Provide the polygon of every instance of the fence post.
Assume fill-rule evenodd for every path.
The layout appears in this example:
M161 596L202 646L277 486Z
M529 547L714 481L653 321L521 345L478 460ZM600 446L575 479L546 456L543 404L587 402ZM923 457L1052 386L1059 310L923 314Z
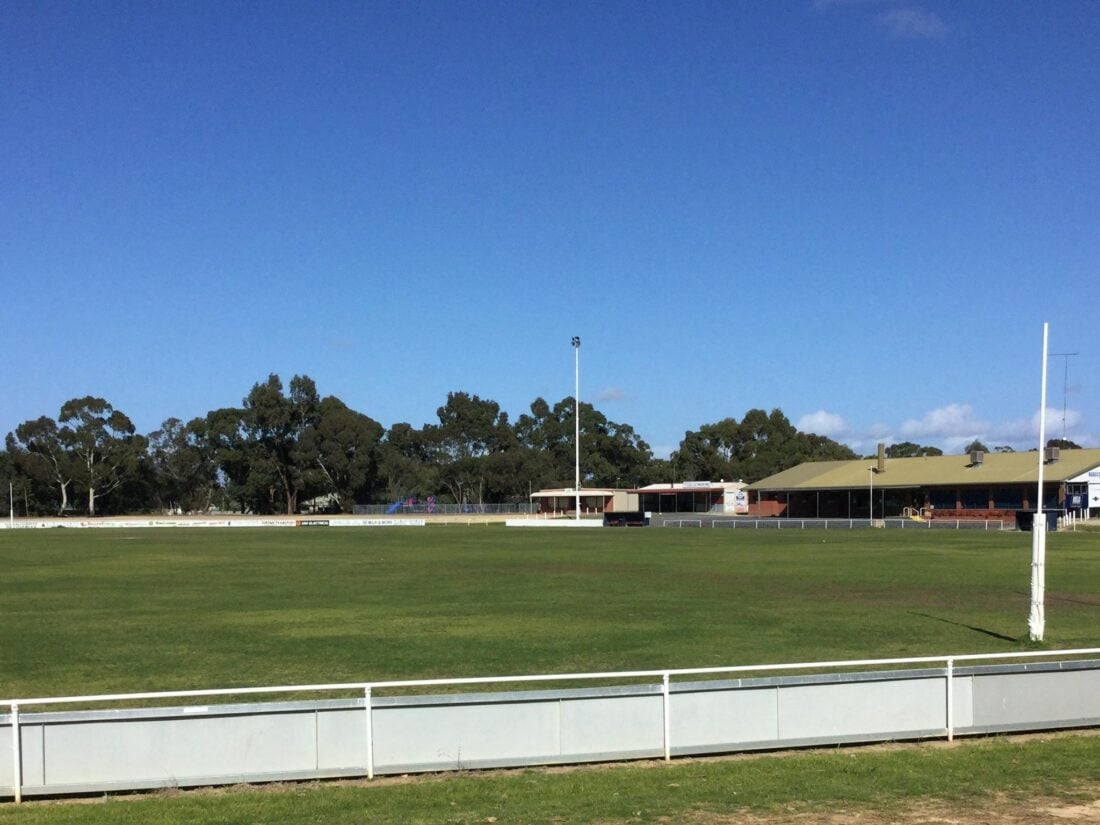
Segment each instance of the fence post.
M370 685L364 686L364 700L366 732L366 767L368 780L372 780L374 775L373 736L372 705L372 689Z
M19 721L19 707L18 703L11 703L10 708L10 716L12 728L13 783L14 803L19 804L22 800L22 779L21 756L21 739Z
M664 753L664 759L667 763L670 759L670 673L664 672L662 680L663 727Z
M954 718L953 675L954 663L953 658L948 658L946 668L946 729L948 742L952 742L954 737Z

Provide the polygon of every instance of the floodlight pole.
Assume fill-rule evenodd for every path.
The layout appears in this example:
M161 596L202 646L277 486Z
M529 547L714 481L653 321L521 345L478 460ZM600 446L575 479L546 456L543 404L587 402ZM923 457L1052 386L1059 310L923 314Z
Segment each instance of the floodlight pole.
M579 431L580 405L579 398L579 358L580 336L573 336L572 342L575 352L575 489L575 520L580 521L580 508L581 504L580 485L579 439Z
M1066 426L1067 408L1068 386L1068 361L1069 357L1077 356L1079 352L1062 352L1058 353L1049 353L1047 358L1063 357L1064 361L1063 401L1062 422L1062 441L1066 441Z
M1045 622L1044 612L1046 521L1043 509L1043 497L1047 373L1048 351L1048 323L1043 323L1043 347L1041 389L1041 400L1039 424L1038 480L1036 512L1032 527L1032 552L1031 603L1028 623L1031 641L1043 641Z

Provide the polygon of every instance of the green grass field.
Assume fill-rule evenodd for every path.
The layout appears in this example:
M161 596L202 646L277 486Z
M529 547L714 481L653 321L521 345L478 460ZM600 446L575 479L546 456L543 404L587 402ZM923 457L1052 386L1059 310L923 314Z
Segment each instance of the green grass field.
M1027 534L939 531L759 531L675 530L538 531L483 527L430 527L425 529L30 531L0 532L2 643L0 647L0 698L132 691L391 679L610 670L1026 650L1030 544ZM762 817L863 810L869 823L887 823L916 800L947 800L952 816L988 820L988 806L1044 799L1091 802L1100 777L1100 736L1073 736L1047 741L989 741L891 751L838 751L723 762L692 761L573 772L517 771L355 787L299 785L281 790L151 796L103 803L0 805L0 823L260 823L514 823L725 822L749 812ZM1048 542L1047 649L1100 645L1100 533L1052 534Z
M408 678L617 670L1026 650L1030 541L1027 534L942 531L511 530L485 526L306 530L70 530L6 531L0 534L0 615L4 616L0 663L0 698ZM1049 536L1046 648L1100 645L1100 533L1063 533Z

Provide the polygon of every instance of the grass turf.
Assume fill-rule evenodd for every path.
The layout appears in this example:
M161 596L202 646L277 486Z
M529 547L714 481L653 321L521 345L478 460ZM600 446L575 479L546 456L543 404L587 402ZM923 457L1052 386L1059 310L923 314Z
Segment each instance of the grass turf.
M306 530L49 530L0 532L0 614L5 618L0 656L0 698L92 693L412 678L615 670L1026 650L1030 544L1027 534L942 531L513 530L485 526ZM1083 647L1100 643L1100 533L1060 533L1048 537L1046 648Z
M918 746L899 749L834 750L717 761L682 761L567 771L531 770L450 776L443 782L431 777L410 783L379 782L373 785L293 785L270 789L239 788L228 792L149 795L131 799L109 798L97 803L39 803L0 806L0 823L111 825L197 822L242 825L249 823L356 825L363 823L534 823L715 822L707 813L738 822L745 813L809 816L805 821L830 821L835 812L876 812L859 822L890 822L911 805L930 800L948 801L952 821L998 821L987 809L991 804L1013 808L1035 799L1092 802L1100 773L1100 736L1061 736L1044 740L981 740L952 747Z

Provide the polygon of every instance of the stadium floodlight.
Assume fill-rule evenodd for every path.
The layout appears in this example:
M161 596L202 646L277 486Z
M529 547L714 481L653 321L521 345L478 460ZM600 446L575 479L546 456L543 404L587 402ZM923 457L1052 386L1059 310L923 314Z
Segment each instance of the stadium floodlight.
M1029 617L1029 632L1032 641L1043 641L1045 626L1045 617L1044 613L1046 522L1043 506L1043 492L1045 445L1046 398L1048 353L1048 323L1043 323L1043 346L1039 432L1037 501L1032 530L1031 602Z
M575 489L575 520L580 521L580 475L579 452L579 420L580 416L579 397L579 358L580 336L572 336L572 345L575 351Z

